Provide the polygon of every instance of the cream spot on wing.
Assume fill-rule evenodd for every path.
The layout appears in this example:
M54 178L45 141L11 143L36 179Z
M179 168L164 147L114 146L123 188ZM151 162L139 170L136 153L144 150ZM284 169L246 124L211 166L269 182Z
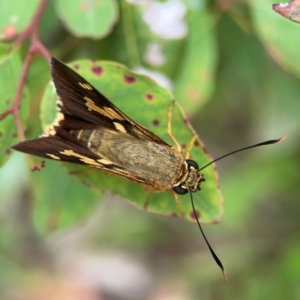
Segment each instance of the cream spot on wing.
M63 103L60 97L58 97L56 103L57 106L63 106Z
M73 156L79 158L79 160L85 163L86 164L98 167L102 167L95 160L82 155L77 153L72 150L63 150L65 151L60 151L61 154L69 156Z
M53 159L57 160L61 160L59 159L61 158L53 154L47 153L46 154L46 155Z
M125 119L114 110L113 109L108 107L104 107L105 111L109 113L110 115L111 117L112 115L111 119L114 119L123 120Z
M115 127L118 131L126 133L127 132L124 126L121 124L117 122L113 122L113 123Z
M86 83L82 83L78 82L79 85L83 88L89 90L93 90L93 88L89 85L91 84Z
M86 106L87 106L89 111L93 111L92 110L104 115L105 116L109 117L107 113L101 108L94 104L96 103L91 99L85 95L84 100L86 100Z
M110 165L113 163L111 161L104 159L98 159L97 161L104 165Z
M44 133L39 136L40 138L45 137L49 137L50 135L50 134L46 132Z
M105 107L102 109L101 107L97 106L93 100L86 96L85 95L84 100L86 100L86 105L89 111L95 111L105 116L110 119L113 119L124 120L122 116L121 116L114 110L110 108L106 107Z
M57 116L53 123L50 125L46 126L46 130L44 134L41 136L48 136L55 135L56 133L55 129L54 128L55 126L59 126L60 121L64 120L64 114L60 112L58 112Z

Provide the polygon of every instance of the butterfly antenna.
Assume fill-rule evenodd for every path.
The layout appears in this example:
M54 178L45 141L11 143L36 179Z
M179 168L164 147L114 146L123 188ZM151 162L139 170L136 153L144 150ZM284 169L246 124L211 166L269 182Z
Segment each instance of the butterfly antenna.
M198 219L194 204L193 195L192 197L192 193L190 190L190 194L192 206L194 214L195 217L199 228L202 235L209 249L211 254L213 257L215 261L222 271L223 276L226 281L227 283L228 281L228 279L224 268L222 264L222 263L218 257L215 253L207 239L201 226L199 219Z
M210 162L204 166L199 169L198 171L200 171L204 169L210 165L226 157L236 153L242 151L252 148L269 145L277 143L287 138L287 136L285 136L278 139L265 141L260 143L249 146L233 151L222 156Z
M222 271L222 273L227 283L228 279L224 268L220 260L213 250L208 241L204 233L199 220L198 219L194 204L193 195L192 197L192 193L190 190L190 194L193 211L199 228L202 235L209 249L211 254L213 257L215 261ZM264 146L277 143L287 138L287 136L285 136L278 139L265 141L260 143L249 146L233 151L222 156L210 162L198 170L199 171L200 171L219 160L236 153L242 151L252 148L263 146Z

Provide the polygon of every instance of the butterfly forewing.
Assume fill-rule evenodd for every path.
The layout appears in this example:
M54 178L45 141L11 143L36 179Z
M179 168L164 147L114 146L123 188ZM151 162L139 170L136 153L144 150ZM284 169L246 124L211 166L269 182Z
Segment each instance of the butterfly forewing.
M153 133L148 130L128 117L113 104L101 93L82 77L71 69L55 58L52 58L51 63L51 74L60 100L58 105L59 105L63 113L69 114L92 123L105 126L109 128L120 130L134 136L154 141L169 146L168 144Z

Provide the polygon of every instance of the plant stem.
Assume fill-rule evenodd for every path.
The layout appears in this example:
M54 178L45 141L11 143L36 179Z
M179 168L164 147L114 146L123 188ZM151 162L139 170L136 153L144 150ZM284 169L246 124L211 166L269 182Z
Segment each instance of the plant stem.
M39 36L39 26L40 22L49 0L41 0L39 5L33 18L31 22L18 37L13 46L12 49L18 47L29 37L31 38L30 45L29 49L26 56L20 78L18 84L16 93L14 101L11 107L4 112L5 113L0 114L0 121L4 119L9 115L12 114L14 118L16 125L19 137L21 141L25 140L25 136L23 130L19 113L20 104L22 93L25 83L29 68L34 54L38 52L43 56L49 61L52 55L49 52L41 42Z

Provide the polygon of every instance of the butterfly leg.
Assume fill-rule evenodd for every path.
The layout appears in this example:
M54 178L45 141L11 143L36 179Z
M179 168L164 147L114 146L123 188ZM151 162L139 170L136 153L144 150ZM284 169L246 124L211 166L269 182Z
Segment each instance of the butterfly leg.
M196 140L197 140L197 136L194 136L191 140L189 144L189 146L186 152L186 154L185 159L189 159L190 158L190 154L191 150L194 145Z
M184 216L184 210L180 201L177 194L172 190L170 190L170 192L174 198L179 210L181 216Z
M179 152L181 153L182 150L180 145L174 136L173 136L171 128L172 119L172 115L175 102L175 100L174 99L171 103L168 114L168 128L167 132L168 134L171 138L175 144Z
M146 201L144 203L144 208L146 211L150 202L150 200L152 196L153 192L149 192L147 196Z

